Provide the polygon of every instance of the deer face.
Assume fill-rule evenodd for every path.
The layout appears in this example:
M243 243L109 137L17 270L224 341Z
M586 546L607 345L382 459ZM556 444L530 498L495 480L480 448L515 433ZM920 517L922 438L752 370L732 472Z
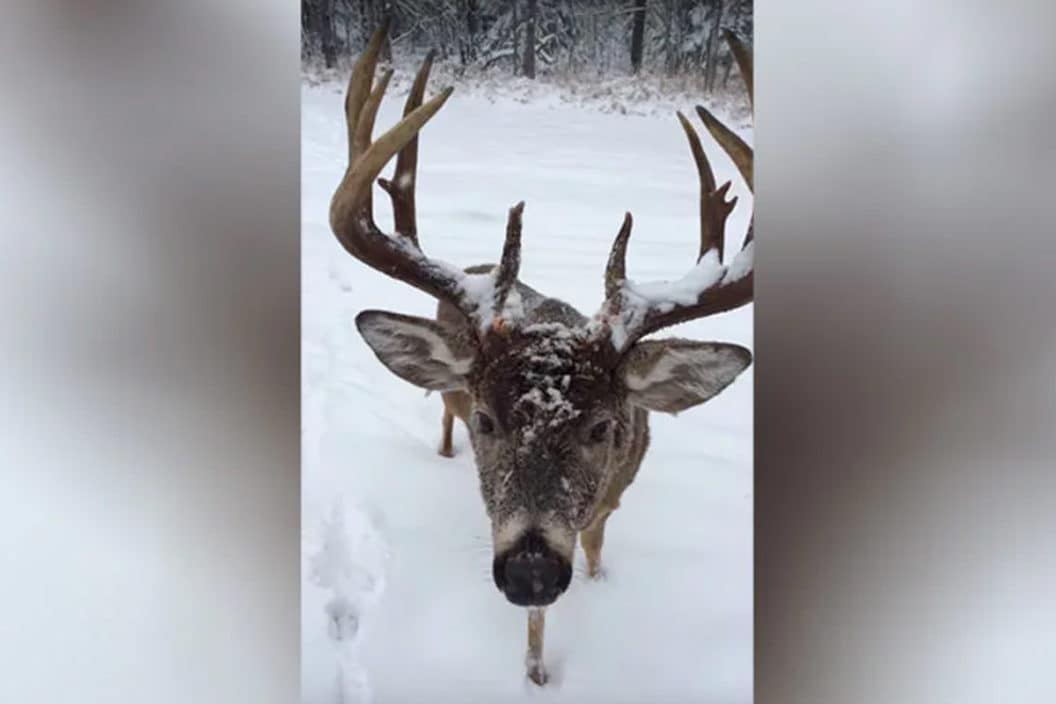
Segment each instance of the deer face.
M512 333L509 342L468 381L473 408L469 426L487 512L492 522L494 551L493 574L497 587L516 605L541 605L553 602L569 585L576 534L590 523L616 469L621 447L626 446L628 411L623 392L612 389L611 370L600 357L598 346L580 329L548 323Z
M644 439L644 427L635 427L634 408L674 413L705 401L730 383L750 363L750 352L736 345L671 340L638 342L627 354L618 354L609 341L581 327L548 322L490 335L482 344L459 340L434 321L368 310L357 317L357 327L380 360L398 376L426 389L467 392L473 401L469 427L485 507L492 524L494 553L493 574L497 586L514 605L531 606L550 604L569 586L576 535L590 524L613 479Z

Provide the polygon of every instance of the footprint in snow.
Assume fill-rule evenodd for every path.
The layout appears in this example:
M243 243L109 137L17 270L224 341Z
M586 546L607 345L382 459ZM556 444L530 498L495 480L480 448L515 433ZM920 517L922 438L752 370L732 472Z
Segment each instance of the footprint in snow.
M326 604L325 608L328 618L328 635L333 641L344 642L354 640L359 631L359 616L358 609L346 596L338 595L333 598Z
M312 583L330 593L330 597L324 606L327 634L334 647L334 701L340 704L369 704L373 700L369 680L360 656L363 620L369 620L369 610L384 591L384 578L387 553L385 543L368 514L359 507L344 507L340 501L334 503L329 519L323 521L315 540L316 545L308 558Z

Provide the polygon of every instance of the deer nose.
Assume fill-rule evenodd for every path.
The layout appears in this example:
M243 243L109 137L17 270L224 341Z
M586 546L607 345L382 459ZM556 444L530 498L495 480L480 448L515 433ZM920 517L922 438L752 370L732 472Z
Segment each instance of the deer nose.
M553 603L567 588L571 580L572 572L571 564L549 547L539 533L531 530L508 552L495 558L493 565L493 576L497 586L511 603L520 606L543 606Z

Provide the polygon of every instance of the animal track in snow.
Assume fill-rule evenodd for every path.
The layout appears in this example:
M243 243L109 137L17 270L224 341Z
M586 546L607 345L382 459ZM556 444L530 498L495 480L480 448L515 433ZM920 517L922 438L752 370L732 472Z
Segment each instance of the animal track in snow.
M328 634L333 641L352 641L359 633L359 609L343 595L337 595L327 603L325 609L329 617L328 626Z
M363 619L384 591L384 565L387 555L384 543L364 511L347 508L336 501L329 517L321 524L317 549L309 556L310 578L314 584L331 594L323 608L326 614L327 634L334 646L335 665L334 700L340 704L368 704L372 699L368 678L360 660L359 645L363 637Z

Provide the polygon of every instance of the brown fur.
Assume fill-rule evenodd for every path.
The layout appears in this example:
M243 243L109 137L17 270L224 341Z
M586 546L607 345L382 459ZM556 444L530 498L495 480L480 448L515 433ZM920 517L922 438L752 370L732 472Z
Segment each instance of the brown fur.
M609 517L620 505L620 500L624 491L633 482L649 444L648 412L636 407L632 412L632 426L626 455L588 527L580 533L580 538L587 560L589 577L596 578L601 575L600 562L604 536L605 525ZM441 393L444 406L440 455L447 457L454 457L452 436L454 417L468 425L472 406L472 398L468 393L461 391L450 391ZM437 321L455 331L461 331L466 326L465 317L458 309L446 302L441 302L437 309ZM479 265L466 269L470 273L481 273L491 269L491 265ZM546 318L546 305L536 309L543 313L540 317Z
M548 676L543 665L542 659L545 623L545 608L534 608L529 610L528 617L528 649L526 659L527 675L535 684L541 686L547 684Z
M466 392L453 391L441 393L444 406L444 411L442 419L442 439L439 454L449 458L454 457L453 443L452 438L454 421L455 417L468 425L472 401L470 397Z
M638 410L642 431L634 443L632 452L613 481L599 507L593 520L588 528L581 532L580 539L586 557L588 568L588 575L593 578L601 577L600 562L600 554L604 539L605 524L609 517L620 505L620 499L624 491L634 480L648 446L649 438L645 411ZM444 392L442 396L444 407L442 444L440 454L446 457L453 457L452 434L453 419L457 417L464 423L468 423L472 402L469 394L462 392Z
M630 409L630 421L625 431L627 435L621 459L617 461L617 469L587 527L578 535L586 558L589 578L597 579L602 576L601 558L606 522L619 505L623 493L634 480L649 444L648 412L638 407ZM545 609L533 608L528 611L528 651L526 659L527 676L536 684L542 686L549 680L543 664L542 648L545 623ZM442 392L444 408L440 454L446 457L454 457L452 438L453 422L456 417L468 426L473 404L471 394L461 391ZM437 321L449 328L457 339L466 335L464 316L456 307L442 301L437 308ZM545 302L535 308L535 318L545 321L551 318L552 307ZM490 270L490 264L466 269L473 273Z

